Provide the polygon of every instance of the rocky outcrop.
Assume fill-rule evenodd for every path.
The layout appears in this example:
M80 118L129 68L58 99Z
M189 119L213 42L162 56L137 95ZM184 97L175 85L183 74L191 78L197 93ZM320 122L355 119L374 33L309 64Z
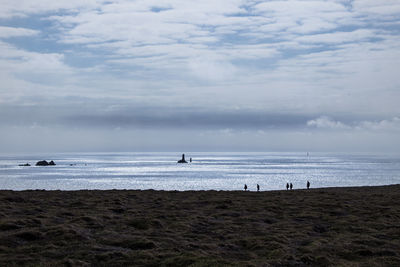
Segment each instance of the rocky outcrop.
M43 161L38 161L36 164L36 166L55 166L56 164L55 165L54 161L47 162L46 160L41 160Z
M187 163L187 161L185 159L185 154L182 154L182 159L177 162L180 163Z

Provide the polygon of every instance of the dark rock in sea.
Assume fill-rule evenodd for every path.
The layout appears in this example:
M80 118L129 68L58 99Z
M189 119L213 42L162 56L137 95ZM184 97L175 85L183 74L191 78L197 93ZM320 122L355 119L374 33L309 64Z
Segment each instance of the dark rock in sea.
M32 166L28 163L24 164L20 164L17 166Z
M53 162L55 161L46 162L48 161L44 160L42 161L38 161L36 164L36 166L52 166L57 165Z
M36 164L36 166L47 166L50 164L45 160L41 161L38 161Z
M182 159L177 162L180 163L187 163L187 161L185 159L185 154L182 154Z

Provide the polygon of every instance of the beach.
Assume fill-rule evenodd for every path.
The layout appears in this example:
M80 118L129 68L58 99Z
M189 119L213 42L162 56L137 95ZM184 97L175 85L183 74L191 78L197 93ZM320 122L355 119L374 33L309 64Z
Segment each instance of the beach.
M339 265L368 266L400 266L400 185L388 186L305 189L300 190L251 192L237 191L190 191L114 190L50 191L39 190L25 191L0 191L0 266L42 265L91 266L129 265L148 266L277 266L285 265L294 266L312 265L317 266Z

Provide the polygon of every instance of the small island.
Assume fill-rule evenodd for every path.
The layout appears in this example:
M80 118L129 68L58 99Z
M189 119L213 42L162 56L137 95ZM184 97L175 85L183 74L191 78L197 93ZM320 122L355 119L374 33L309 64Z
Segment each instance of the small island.
M32 166L28 163L24 163L26 164L21 164L17 165L22 167L23 166Z
M41 160L43 161L38 161L36 164L36 166L54 166L56 165L52 159L50 162L45 161L47 160Z

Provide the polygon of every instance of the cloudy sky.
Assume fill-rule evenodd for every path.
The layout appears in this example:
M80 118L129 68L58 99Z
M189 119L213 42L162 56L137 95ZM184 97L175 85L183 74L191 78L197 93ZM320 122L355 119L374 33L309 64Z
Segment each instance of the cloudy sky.
M400 0L299 0L277 1L239 0L205 0L201 1L169 0L0 0L0 145L2 152L71 151L334 151L353 152L360 151L395 152L400 150Z

